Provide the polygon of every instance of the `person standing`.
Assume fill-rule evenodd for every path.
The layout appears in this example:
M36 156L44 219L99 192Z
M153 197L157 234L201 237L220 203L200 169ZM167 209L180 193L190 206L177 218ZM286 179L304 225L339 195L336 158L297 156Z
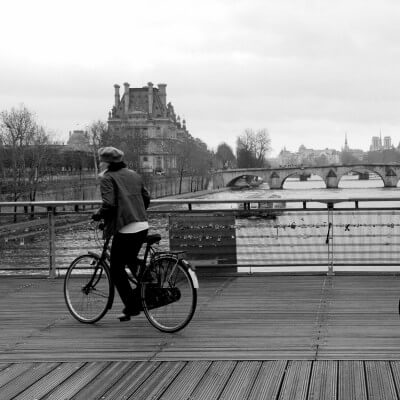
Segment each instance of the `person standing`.
M131 287L125 267L136 263L137 256L143 243L145 242L149 228L146 210L150 202L150 194L144 186L141 176L133 170L128 169L123 160L124 152L114 147L99 148L100 169L105 171L100 176L100 186L102 201L101 208L91 217L95 220L103 219L105 224L104 234L107 238L113 236L110 255L110 268L112 279L124 305L122 313L118 318L122 321L127 321L132 316L137 315L141 312L140 295L137 290Z

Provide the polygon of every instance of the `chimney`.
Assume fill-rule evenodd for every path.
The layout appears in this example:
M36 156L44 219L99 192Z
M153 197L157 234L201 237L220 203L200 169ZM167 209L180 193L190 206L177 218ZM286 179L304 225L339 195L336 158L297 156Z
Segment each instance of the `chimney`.
M130 87L129 83L124 83L124 98L125 114L128 114L129 110L129 87Z
M120 103L120 96L119 92L120 86L117 84L114 85L115 93L115 106L117 109Z
M150 115L152 114L153 106L153 84L152 82L148 82L148 111Z

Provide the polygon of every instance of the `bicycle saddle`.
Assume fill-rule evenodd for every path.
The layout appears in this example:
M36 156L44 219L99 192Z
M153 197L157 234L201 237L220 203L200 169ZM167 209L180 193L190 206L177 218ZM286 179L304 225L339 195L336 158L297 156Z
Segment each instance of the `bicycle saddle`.
M148 235L146 239L146 243L148 243L150 245L160 241L161 239L161 235L159 234L150 234L152 235Z

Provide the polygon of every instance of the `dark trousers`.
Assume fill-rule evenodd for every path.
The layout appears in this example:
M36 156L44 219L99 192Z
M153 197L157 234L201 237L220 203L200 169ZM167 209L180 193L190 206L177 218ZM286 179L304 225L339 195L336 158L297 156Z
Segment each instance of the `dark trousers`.
M128 275L124 268L129 264L135 264L139 251L147 236L148 230L144 230L136 233L117 233L115 234L112 242L110 258L110 267L112 279L117 290L126 308L133 309L141 306L138 303L139 297L132 288L128 279Z

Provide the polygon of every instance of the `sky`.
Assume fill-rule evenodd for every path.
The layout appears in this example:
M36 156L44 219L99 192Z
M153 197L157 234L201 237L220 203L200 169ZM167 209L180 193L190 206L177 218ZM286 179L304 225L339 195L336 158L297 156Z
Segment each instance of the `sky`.
M273 157L283 148L295 152L301 144L316 149L343 147L346 132L350 148L368 150L373 136L391 136L395 147L400 141L400 3L396 0L278 0L154 0L150 1L56 0L0 0L0 111L24 105L35 113L39 122L49 129L58 140L67 141L69 130L82 129L97 119L106 120L114 101L114 84L130 83L131 87L143 87L149 82L167 84L167 101L171 102L193 136L202 139L212 150L225 141L235 150L236 138L247 129L266 129L270 134Z

